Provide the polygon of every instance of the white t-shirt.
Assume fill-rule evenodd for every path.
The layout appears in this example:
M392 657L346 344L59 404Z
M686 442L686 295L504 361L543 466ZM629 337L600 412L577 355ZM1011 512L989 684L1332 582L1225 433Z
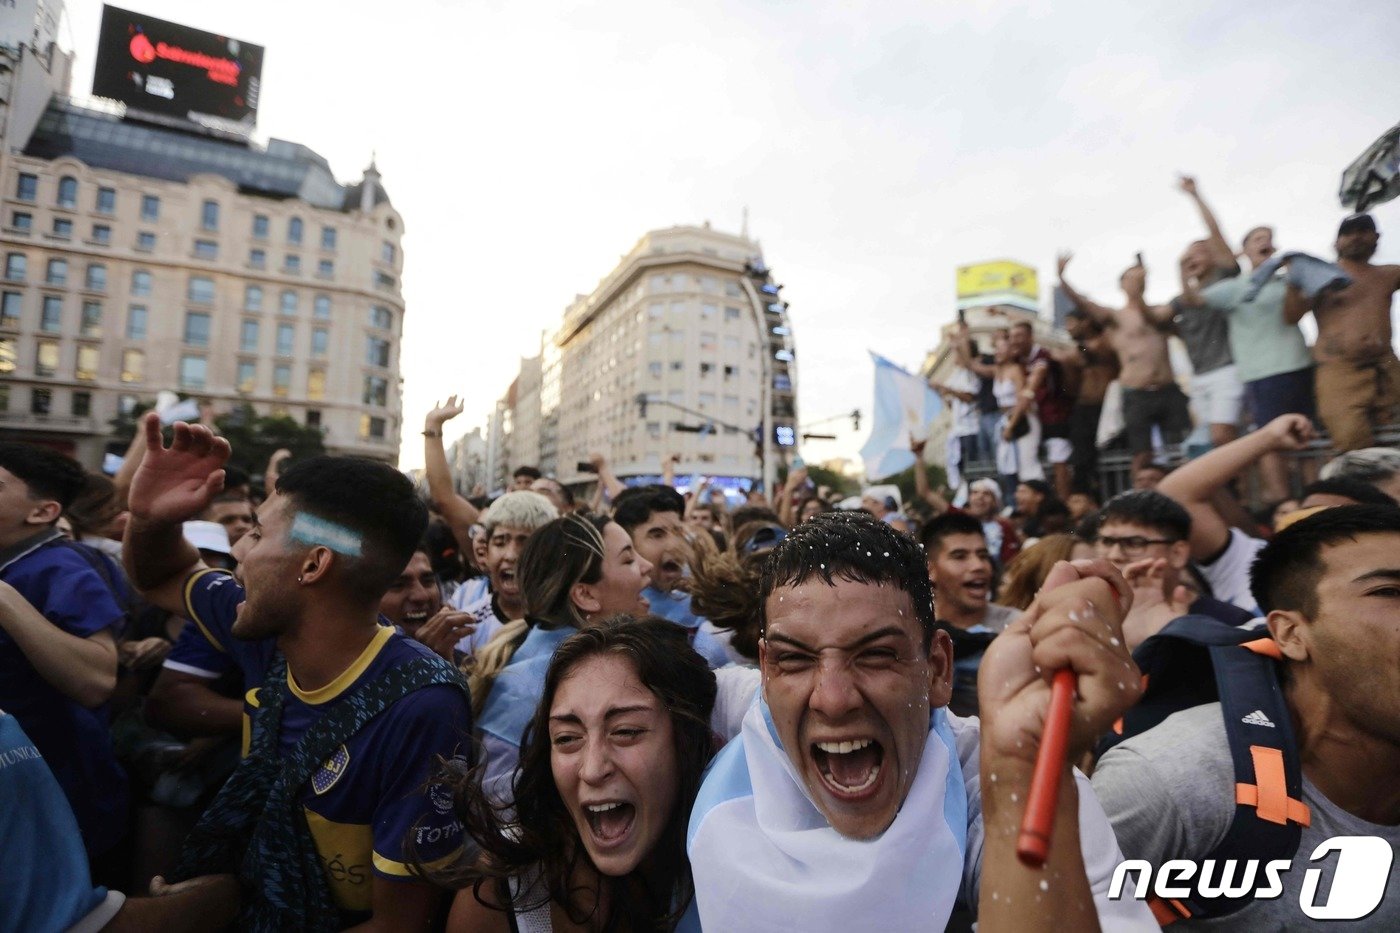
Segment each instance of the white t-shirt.
M1249 612L1259 614L1259 609L1251 592L1250 581L1250 569L1256 557L1267 543L1262 539L1250 537L1237 528L1230 528L1230 539L1225 549L1216 560L1209 564L1198 563L1202 574L1212 589L1214 598L1237 606Z
M977 435L980 429L979 411L975 400L968 403L954 397L951 402L952 424L952 436L959 437ZM955 391L970 393L975 397L980 389L980 379L967 368L957 368L946 382L947 386Z

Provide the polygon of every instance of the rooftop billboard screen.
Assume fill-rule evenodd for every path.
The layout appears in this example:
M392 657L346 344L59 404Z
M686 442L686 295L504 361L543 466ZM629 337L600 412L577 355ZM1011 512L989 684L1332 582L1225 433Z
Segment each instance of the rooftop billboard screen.
M183 119L192 119L193 114L207 115L251 127L255 120L264 47L195 29L108 5L104 7L94 71L93 94L124 102L131 108Z

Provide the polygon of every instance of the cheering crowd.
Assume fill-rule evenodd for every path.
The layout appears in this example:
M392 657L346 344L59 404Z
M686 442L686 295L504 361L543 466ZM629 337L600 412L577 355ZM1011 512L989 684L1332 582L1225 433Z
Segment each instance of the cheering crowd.
M1004 498L1021 482L1046 480L1042 459L1049 461L1054 495L1066 501L1073 492L1098 493L1097 450L1114 440L1127 445L1134 473L1153 461L1154 453L1187 444L1189 454L1224 445L1239 436L1242 425L1264 426L1282 414L1299 414L1321 422L1337 450L1348 451L1372 446L1376 427L1393 423L1400 400L1400 364L1392 348L1391 301L1400 284L1400 266L1371 264L1380 236L1373 218L1365 213L1346 217L1335 234L1336 262L1297 252L1277 252L1271 227L1257 226L1246 232L1237 256L1191 177L1179 183L1199 211L1207 236L1188 245L1180 260L1180 294L1164 305L1149 305L1145 298L1147 271L1141 257L1121 274L1122 307L1110 308L1083 295L1065 279L1071 254L1058 258L1059 293L1067 303L1064 323L1074 346L1059 352L1037 345L1028 321L994 333L992 354L982 354L963 323L955 341L955 373L933 386L953 407L954 462L994 461ZM1263 500L1273 505L1288 499L1291 487L1283 459L1271 454L1260 463L1259 481ZM1180 336L1190 362L1189 395L1180 389L1169 351L1168 337ZM1309 348L1298 322L1311 313L1317 327L1317 341Z
M443 447L443 426L463 409L451 398L424 422L426 498L393 467L344 456L270 462L260 484L230 464L231 447L207 425L144 419L128 468L111 481L42 446L0 445L0 930L448 930L1109 929L1305 928L1337 877L1306 878L1307 856L1337 836L1400 840L1400 451L1370 444L1398 400L1388 310L1400 267L1369 265L1378 234L1364 214L1341 224L1337 263L1274 251L1267 227L1246 235L1244 274L1189 180L1210 234L1182 258L1182 296L1164 309L1145 306L1142 262L1123 273L1124 308L1109 310L1065 287L1076 351L1056 356L1015 327L984 358L963 334L960 381L946 385L964 463L995 457L998 475L936 493L919 465L914 502L877 486L844 511L798 467L780 488L735 507L707 486L624 485L601 454L591 503L529 465L494 502L456 493ZM1017 853L1057 670L1075 683L1058 795L1050 799L1043 865ZM1113 879L1124 859L1214 865L1225 860L1292 861L1270 896L1262 873L1126 892ZM1116 380L1134 469L1131 489L1103 501L1091 475L1101 412ZM1314 442L1316 413L1339 453L1292 497L1288 463ZM1205 426L1199 455L1170 470L1152 458L1155 441L1180 442L1192 422ZM1171 373L1165 334L1183 336L1195 368L1188 400ZM1400 929L1400 899L1380 900L1352 918L1361 929ZM1253 515L1236 493L1257 469L1269 508ZM1319 325L1311 360L1296 321L1309 312ZM1243 398L1255 429L1241 434Z

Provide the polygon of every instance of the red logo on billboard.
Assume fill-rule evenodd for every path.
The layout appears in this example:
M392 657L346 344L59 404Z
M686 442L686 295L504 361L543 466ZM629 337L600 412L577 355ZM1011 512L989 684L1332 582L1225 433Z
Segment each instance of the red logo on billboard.
M151 43L144 33L137 33L131 40L130 51L133 58L143 64L149 64L158 58L206 70L210 80L236 87L241 68L237 61L187 50L165 42Z
M148 64L156 58L156 50L144 33L137 33L132 39L130 45L130 51L133 58L143 64Z

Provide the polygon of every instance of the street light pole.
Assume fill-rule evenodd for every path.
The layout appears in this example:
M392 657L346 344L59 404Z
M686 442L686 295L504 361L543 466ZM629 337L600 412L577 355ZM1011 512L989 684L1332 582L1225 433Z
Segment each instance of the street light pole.
M759 445L759 470L764 494L772 497L776 478L776 466L773 455L772 386L772 356L769 347L768 330L764 315L765 300L756 289L751 278L746 275L740 280L749 300L750 309L756 329L758 352L760 359L760 377L761 437Z

